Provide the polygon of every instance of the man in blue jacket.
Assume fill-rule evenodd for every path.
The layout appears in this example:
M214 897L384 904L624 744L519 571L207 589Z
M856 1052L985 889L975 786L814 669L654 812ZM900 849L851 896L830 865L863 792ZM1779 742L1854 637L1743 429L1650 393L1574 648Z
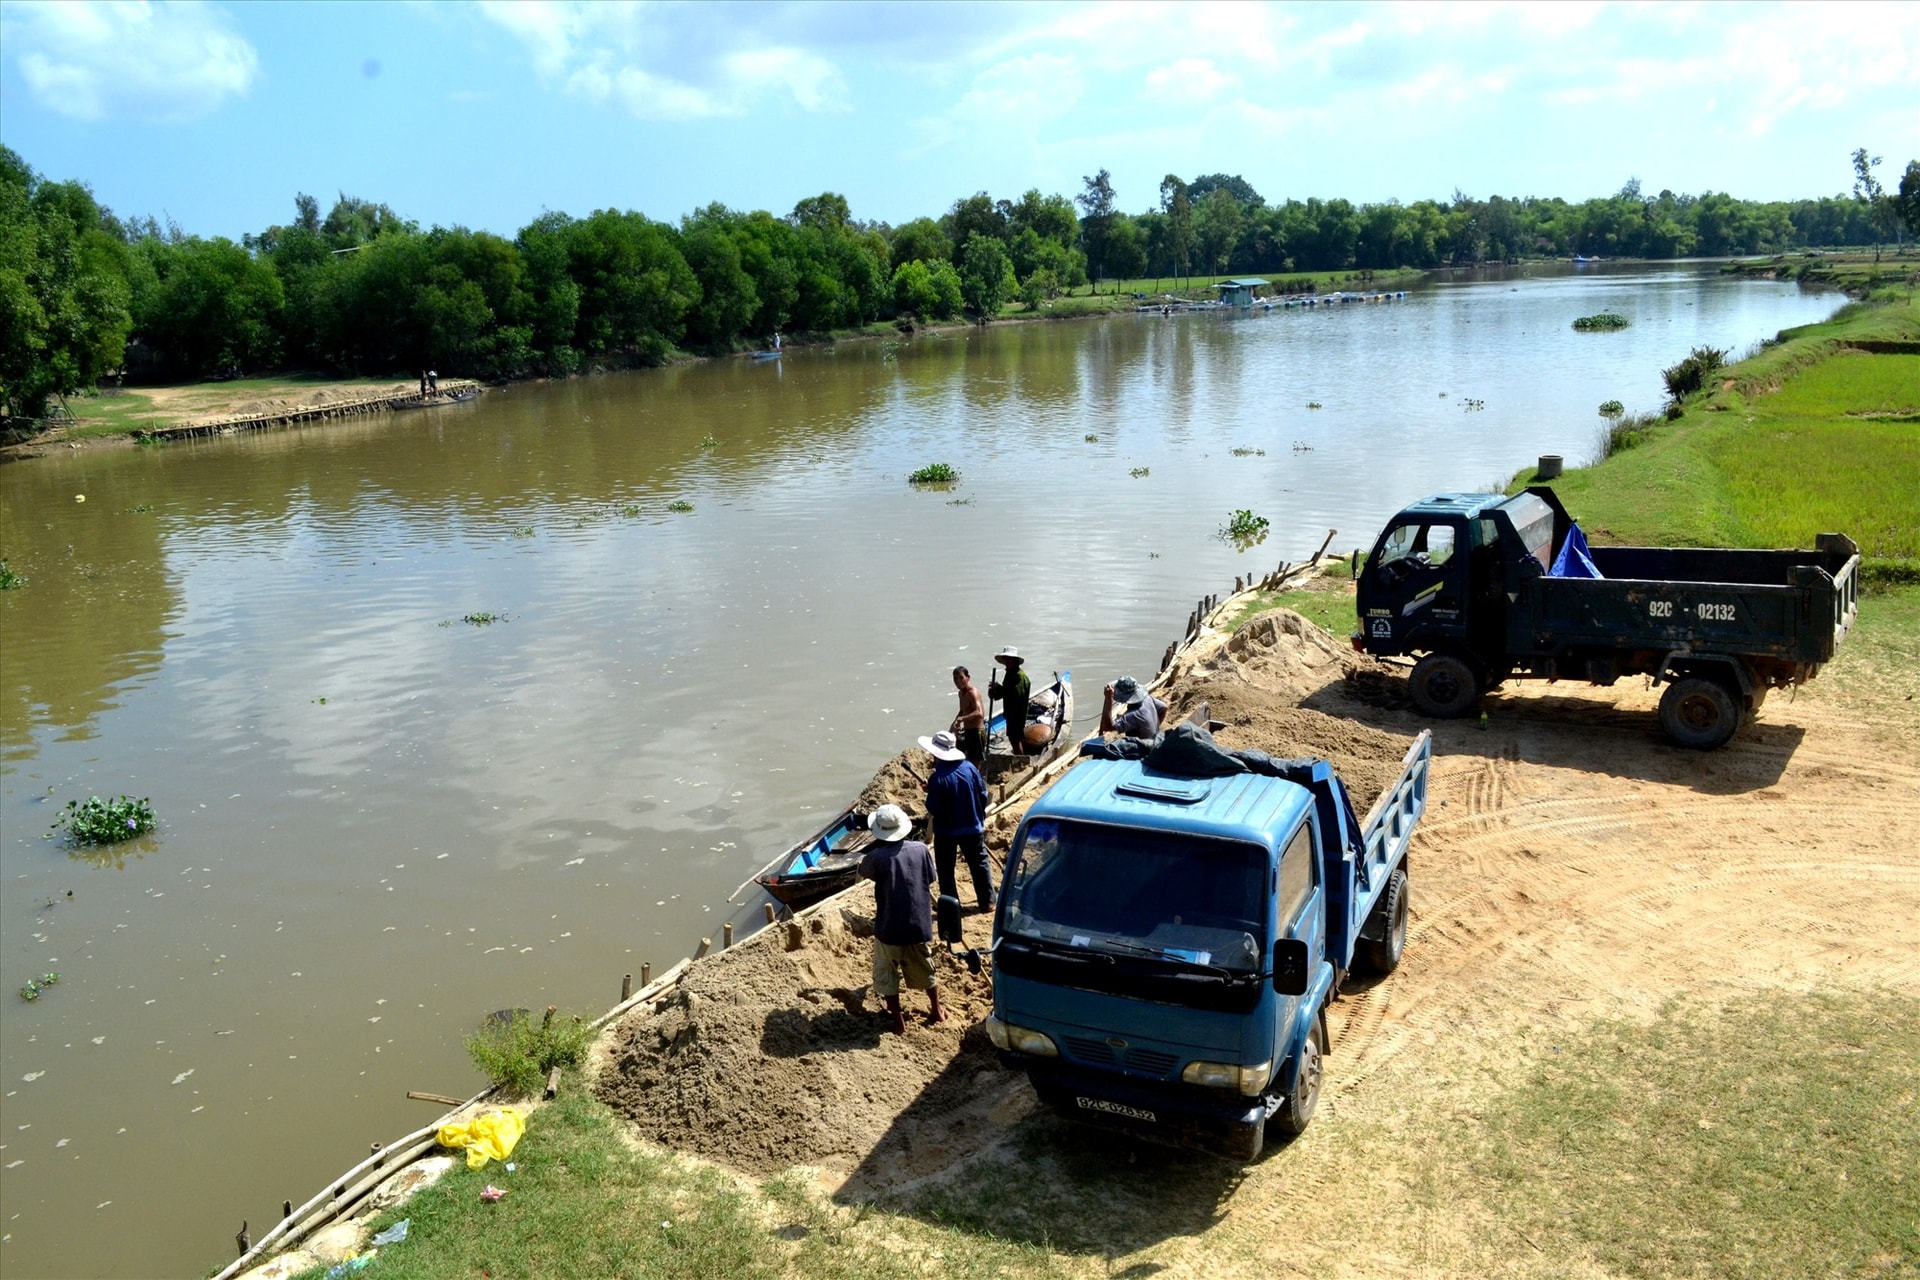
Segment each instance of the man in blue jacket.
M934 834L934 851L941 895L957 897L956 859L964 856L971 873L977 903L981 911L992 910L995 900L991 863L985 850L984 829L988 797L985 781L975 764L966 758L952 733L943 732L917 740L937 761L926 788L928 818Z

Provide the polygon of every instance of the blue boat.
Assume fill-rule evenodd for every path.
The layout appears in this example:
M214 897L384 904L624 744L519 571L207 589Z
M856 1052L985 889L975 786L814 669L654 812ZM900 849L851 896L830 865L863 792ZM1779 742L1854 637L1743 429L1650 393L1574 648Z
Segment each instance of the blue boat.
M853 886L858 877L858 867L873 839L867 828L868 813L849 806L811 836L786 850L752 880L778 901L796 911ZM1051 684L1036 692L1030 700L1027 728L1029 736L1028 754L1016 756L1003 747L1006 733L1005 712L993 716L988 726L987 778L1001 778L1011 771L1041 767L1073 747L1071 671L1058 673ZM914 838L927 839L916 817ZM1038 725L1043 733L1031 732Z

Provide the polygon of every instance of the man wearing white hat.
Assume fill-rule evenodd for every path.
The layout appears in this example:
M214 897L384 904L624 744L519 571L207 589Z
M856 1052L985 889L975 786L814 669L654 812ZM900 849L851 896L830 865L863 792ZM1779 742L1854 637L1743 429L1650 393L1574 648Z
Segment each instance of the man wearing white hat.
M971 873L977 903L981 911L991 910L995 902L991 865L984 845L984 827L988 796L984 777L960 748L953 733L941 732L917 741L937 761L926 786L927 815L933 831L935 858L941 895L958 898L955 875L957 858L964 856Z
M1026 755L1025 733L1030 695L1030 678L1024 669L1023 660L1014 646L1006 646L993 660L1005 667L1005 674L990 683L988 696L1002 700L1005 712L1006 734L1010 751L1015 755Z
M876 809L867 822L876 842L861 861L858 876L873 881L876 905L872 975L874 989L884 1000L896 1034L905 1035L905 1020L900 1001L901 977L909 988L927 990L930 1002L929 1024L944 1020L930 951L934 935L929 890L935 879L933 860L926 844L910 839L912 822L898 805L886 804Z

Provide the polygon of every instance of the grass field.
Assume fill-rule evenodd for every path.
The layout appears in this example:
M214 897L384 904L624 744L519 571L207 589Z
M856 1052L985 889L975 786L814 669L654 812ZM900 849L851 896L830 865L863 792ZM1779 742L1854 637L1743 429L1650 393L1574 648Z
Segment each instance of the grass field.
M1724 371L1720 387L1689 402L1681 418L1652 428L1644 442L1596 466L1567 472L1553 487L1591 535L1601 541L1636 544L1806 547L1820 531L1846 532L1875 560L1920 558L1920 355L1896 350L1869 354L1851 343L1890 347L1920 344L1920 307L1907 301L1869 308L1852 308L1834 321L1789 332L1786 341Z
M67 436L121 435L176 425L193 420L241 410L243 406L256 401L305 399L323 390L346 393L407 385L405 380L336 378L317 375L286 374L278 376L162 386L144 386L105 390L93 395L74 397L67 402L75 422Z
M1404 1124L1379 1133L1331 1115L1317 1122L1338 1136L1295 1160L1304 1176L1332 1176L1343 1159L1391 1158L1391 1180L1430 1206L1419 1217L1383 1215L1368 1236L1390 1256L1417 1257L1440 1218L1472 1226L1453 1261L1478 1275L1765 1276L1906 1275L1920 1254L1920 1175L1910 1138L1920 1119L1920 1002L1894 993L1772 993L1718 1005L1677 1001L1650 1024L1606 1022L1528 1052L1499 1087L1476 1102L1477 1124L1460 1124L1440 1079L1405 1099ZM516 1171L458 1169L374 1225L410 1218L409 1240L380 1250L379 1272L433 1280L481 1276L846 1277L1090 1275L1112 1270L1113 1249L1159 1212L1187 1216L1192 1198L1216 1195L1221 1175L1208 1161L1150 1150L1114 1170L1115 1149L1096 1143L1077 1153L1034 1152L1049 1174L1019 1192L966 1171L883 1208L836 1205L793 1175L756 1185L695 1163L630 1146L603 1105L572 1083L561 1099L535 1113L514 1156ZM1285 1241L1274 1225L1228 1213L1206 1228L1223 1262ZM508 1191L497 1203L479 1198L489 1182Z

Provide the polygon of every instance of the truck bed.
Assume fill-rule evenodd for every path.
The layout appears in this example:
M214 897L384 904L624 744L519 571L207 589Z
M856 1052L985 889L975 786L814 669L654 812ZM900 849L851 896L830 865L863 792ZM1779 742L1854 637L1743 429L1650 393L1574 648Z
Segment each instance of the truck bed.
M1583 649L1715 652L1817 666L1830 660L1857 615L1857 548L1845 537L1823 534L1815 551L1769 551L1636 547L1593 547L1590 554L1605 578L1541 578L1532 582L1520 603L1531 643L1520 647L1546 653Z

